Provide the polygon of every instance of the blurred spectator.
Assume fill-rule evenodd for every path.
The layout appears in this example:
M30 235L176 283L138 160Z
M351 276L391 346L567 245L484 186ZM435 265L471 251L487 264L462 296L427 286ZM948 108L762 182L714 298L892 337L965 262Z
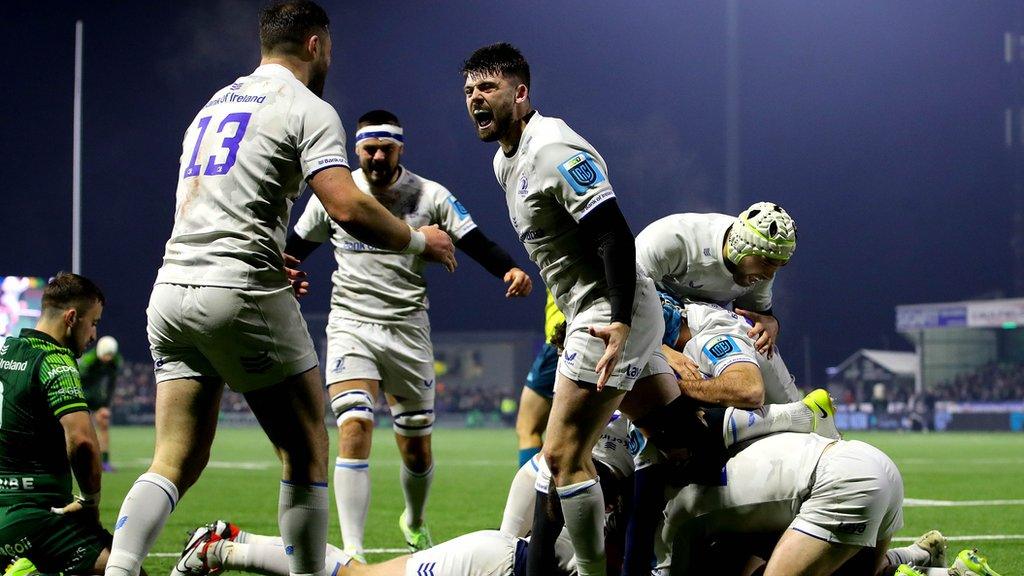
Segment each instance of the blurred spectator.
M975 402L999 402L1024 400L1024 365L990 363L973 372L960 375L950 381L939 384L933 388L932 393L938 401Z
M125 362L120 371L111 404L116 424L152 424L155 404L156 387L151 363ZM453 413L467 414L471 412L500 415L503 401L512 394L512 390L479 386L469 387L446 386L443 382L438 382L435 410L438 414ZM226 388L221 401L221 413L244 415L250 412L243 395ZM389 410L381 395L376 410L378 414L388 414Z

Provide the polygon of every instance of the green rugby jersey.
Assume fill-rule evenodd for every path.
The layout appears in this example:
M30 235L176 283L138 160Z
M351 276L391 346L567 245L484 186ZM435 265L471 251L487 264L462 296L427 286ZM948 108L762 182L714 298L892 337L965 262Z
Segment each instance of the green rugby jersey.
M50 500L69 501L72 493L71 472L67 456L64 430L58 420L66 414L87 409L77 364L71 352L48 335L32 329L23 329L18 337L8 337L0 347L0 505L31 500Z
M100 360L94 347L84 353L78 362L81 382L90 409L94 411L101 407L108 406L111 400L118 376L123 363L122 355L116 354L108 363Z

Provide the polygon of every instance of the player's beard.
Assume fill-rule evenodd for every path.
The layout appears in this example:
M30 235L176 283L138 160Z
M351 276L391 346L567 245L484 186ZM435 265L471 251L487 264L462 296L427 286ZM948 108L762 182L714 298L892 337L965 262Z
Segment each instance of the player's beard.
M382 188L389 186L392 182L396 174L397 166L391 166L385 162L383 163L370 163L363 167L363 172L370 184L375 187Z
M512 113L511 109L499 114L492 109L492 120L490 126L484 129L477 128L479 139L485 142L494 142L500 140L509 130L513 122Z
M313 69L311 72L308 87L316 96L322 98L325 86L327 71L326 66L322 69Z

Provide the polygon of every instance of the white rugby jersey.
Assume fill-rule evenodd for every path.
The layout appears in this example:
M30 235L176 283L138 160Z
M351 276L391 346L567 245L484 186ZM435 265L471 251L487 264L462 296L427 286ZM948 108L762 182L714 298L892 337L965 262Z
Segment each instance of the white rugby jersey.
M217 92L201 109L185 133L177 185L174 225L156 282L256 289L274 289L288 286L282 256L290 210L305 181L322 168L348 167L343 126L334 108L316 96L285 67L268 63Z
M697 363L700 371L708 378L720 376L727 367L739 362L749 362L758 365L764 384L766 404L785 403L800 399L793 377L776 349L772 359L756 352L753 339L746 335L751 326L744 319L733 312L713 304L689 302L685 304L687 321L692 337L685 345L683 353Z
M340 312L342 316L362 321L389 323L403 321L427 308L426 283L423 273L425 262L420 256L378 249L355 238L330 218L319 199L313 195L295 225L294 232L308 241L319 242L331 240L338 266L333 274L332 309ZM456 241L477 227L467 209L443 186L400 167L401 173L386 195L374 196L391 212L414 228L435 224L450 234ZM352 174L354 182L365 194L372 194L370 185L360 168Z
M728 460L723 477L725 486L688 485L672 498L666 508L666 539L671 543L673 533L684 521L705 516L714 524L707 528L713 532L719 530L744 533L785 529L796 515L801 504L808 496L812 487L814 473L824 448L837 441L814 434L786 432L772 435L754 441Z
M587 308L595 299L608 297L603 263L594 249L585 246L579 230L579 221L600 204L616 197L609 182L605 162L593 147L560 119L543 117L535 111L524 130L518 147L510 158L499 148L494 158L494 173L505 192L511 222L560 309L570 322L580 310Z
M745 287L736 284L726 265L722 251L728 229L737 219L733 216L718 214L683 213L671 215L653 222L636 236L637 259L641 270L657 284L659 290L666 292L680 300L685 299L706 301L725 306L734 301L737 307L758 311L768 310L772 305L772 289L773 279Z
M619 411L615 411L610 421L603 431L599 439L592 450L592 455L594 459L610 467L619 478L626 478L633 474L634 466L631 442L636 442L630 437L630 432L633 428L629 420Z

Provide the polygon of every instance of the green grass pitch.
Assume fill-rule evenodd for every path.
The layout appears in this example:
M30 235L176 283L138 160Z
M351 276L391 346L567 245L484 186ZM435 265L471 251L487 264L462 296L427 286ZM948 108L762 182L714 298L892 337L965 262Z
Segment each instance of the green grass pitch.
M950 541L950 554L972 546L979 548L1003 576L1024 574L1024 434L934 434L860 433L846 436L875 444L893 458L903 474L906 496L913 505L905 507L905 526L897 537L912 538L934 527L951 537L986 536L997 538ZM144 566L150 574L167 575L189 529L219 518L228 519L254 533L275 534L279 469L275 455L261 430L254 428L222 428L218 433L209 467L173 513ZM434 439L436 471L427 517L436 543L476 529L498 527L507 489L516 469L515 434L510 430L478 430L436 429ZM396 523L404 504L398 484L399 460L390 429L375 434L371 468L373 491L365 545L379 549L398 549L404 545ZM112 526L123 496L151 459L154 434L150 428L117 428L112 431L112 455L119 472L104 476L102 515L105 526ZM341 544L332 493L330 540ZM369 554L370 561L381 561L397 553ZM990 500L1012 501L998 504L977 503Z

